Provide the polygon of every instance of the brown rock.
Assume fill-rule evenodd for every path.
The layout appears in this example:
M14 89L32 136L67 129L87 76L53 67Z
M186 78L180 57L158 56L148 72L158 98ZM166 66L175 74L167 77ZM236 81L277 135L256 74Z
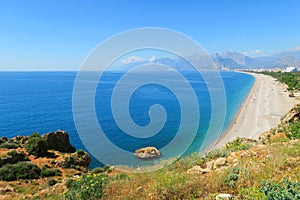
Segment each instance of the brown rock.
M214 164L213 169L216 169L221 167L225 165L226 163L226 158L220 157L222 158L217 158L219 159L215 160Z
M208 168L200 168L202 167L195 165L197 166L195 166L188 170L187 171L188 174L202 174L211 172L212 170Z
M144 147L146 148L142 148L135 151L135 156L142 159L147 159L160 157L160 155L161 155L159 150L154 147Z
M43 137L45 138L47 144L49 149L56 150L65 153L71 153L76 151L75 147L71 145L68 133L65 131L57 130L59 131L49 133L42 136Z

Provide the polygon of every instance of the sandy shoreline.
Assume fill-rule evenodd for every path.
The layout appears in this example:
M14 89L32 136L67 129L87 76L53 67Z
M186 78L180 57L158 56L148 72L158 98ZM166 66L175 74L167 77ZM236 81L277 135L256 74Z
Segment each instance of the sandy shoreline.
M275 79L269 76L258 74L251 73L255 78L255 82L250 92L245 100L242 105L240 109L232 123L228 129L219 139L216 143L213 148L219 148L223 146L227 143L234 140L238 137L244 137L249 138L258 139L260 135L264 132L277 125L282 117L298 102L297 100L288 96L289 93L286 91L286 86Z

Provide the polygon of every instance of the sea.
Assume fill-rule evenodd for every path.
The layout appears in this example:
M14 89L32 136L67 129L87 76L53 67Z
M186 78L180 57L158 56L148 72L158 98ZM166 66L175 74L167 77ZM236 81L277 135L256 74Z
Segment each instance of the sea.
M118 80L125 74L121 72L108 72L104 74L97 84L94 96L94 111L98 126L88 124L96 121L89 121L90 111L74 113L74 84L77 79L77 72L0 72L0 137L5 136L9 138L19 135L29 135L34 132L42 134L59 130L64 130L69 133L71 144L78 149L82 149L90 152L92 156L91 168L104 165L102 164L140 166L142 161L134 156L134 150L151 145L161 150L168 146L166 152L162 151L163 158L182 157L191 153L203 150L213 144L226 130L230 125L238 112L240 107L250 91L255 80L253 76L248 74L229 71L223 71L219 72L224 92L224 99L220 98L221 104L225 106L225 112L221 112L217 104L213 104L212 96L220 91L211 87L199 73L187 72L181 72L195 93L198 105L199 121L192 120L193 111L182 117L181 106L189 102L183 102L176 95L176 91L169 88L165 85L161 85L156 82L140 85L131 95L129 102L125 102L127 107L116 105L116 109L124 108L119 111L112 111L112 95L116 93L114 89ZM188 146L178 153L179 146L185 145L184 138L176 142L172 142L181 127L181 123L189 123L189 119L182 120L189 117L192 124L197 124L196 129L191 127L193 137ZM143 128L140 136L132 135L121 128L117 120L124 121L128 124L132 122ZM101 141L90 138L89 142L85 141L83 132L92 137L103 133L111 144L118 147L111 150ZM146 126L156 121L160 129L153 133L147 132ZM172 82L180 91L181 83L171 77L167 82ZM132 159L124 158L122 152L128 152ZM192 99L186 92L183 99ZM224 120L220 120L216 115L224 115ZM213 127L221 127L221 131L214 131ZM105 160L100 159L102 152L106 156ZM159 105L158 109L150 109L154 105ZM132 120L124 119L128 113ZM115 112L121 112L116 120ZM86 123L78 123L82 118ZM128 161L118 163L121 159ZM150 110L157 114L151 115ZM143 137L143 131L148 133ZM94 153L98 148L99 152ZM187 90L183 86L182 90ZM188 129L186 133L188 139Z

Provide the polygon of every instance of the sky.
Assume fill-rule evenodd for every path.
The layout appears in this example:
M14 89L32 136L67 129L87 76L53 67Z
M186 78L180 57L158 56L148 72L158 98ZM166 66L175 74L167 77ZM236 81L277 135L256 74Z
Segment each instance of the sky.
M253 0L249 1L235 0L188 0L184 1L168 0L110 0L104 1L76 0L0 0L0 71L31 70L77 70L89 53L100 43L112 36L131 29L147 27L159 27L171 29L182 33L192 38L205 48L210 53L220 53L226 50L248 53L250 55L268 55L300 46L300 1L296 0L275 1L267 0Z

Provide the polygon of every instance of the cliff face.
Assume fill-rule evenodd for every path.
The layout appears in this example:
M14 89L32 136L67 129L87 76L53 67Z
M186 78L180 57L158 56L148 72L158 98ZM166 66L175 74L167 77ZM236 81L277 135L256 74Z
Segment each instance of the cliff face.
M75 147L71 145L68 133L65 131L59 130L55 132L48 133L42 136L46 141L49 149L50 149L65 153L72 153L76 151Z
M3 173L3 169L9 163L9 167L15 169L27 167L32 172L39 172L39 178L32 179L20 178L15 181L0 181L0 199L29 199L33 198L44 199L63 199L70 195L88 194L91 198L97 194L103 196L107 199L180 199L218 199L224 199L223 197L230 199L272 199L272 195L300 195L299 190L300 186L299 182L300 142L298 133L300 132L299 118L300 114L300 105L297 105L283 117L278 126L262 134L259 140L240 138L228 143L222 148L208 152L204 155L195 154L177 161L169 166L157 171L142 174L133 174L121 172L116 168L111 168L112 172L108 174L102 169L92 170L89 174L87 167L90 161L88 154L82 151L77 151L73 153L62 153L56 150L48 150L46 156L40 157L29 155L24 147L32 138L21 136L10 139L4 138L0 139L0 146L7 146L0 149L0 177ZM48 142L68 138L62 130L41 137ZM157 155L153 148L137 150L137 153ZM101 188L94 189L98 183L102 183ZM49 175L53 176L55 180L54 186L51 179ZM46 139L49 135L57 139ZM283 188L290 188L290 193ZM37 175L31 173L31 178ZM58 170L53 174L52 170ZM16 167L19 163L23 165ZM18 173L21 177L25 175ZM283 189L277 191L278 187ZM268 191L274 192L270 195ZM288 194L279 193L283 191Z
M8 140L6 137L0 138L0 179L4 180L9 179L9 180L20 179L17 177L6 177L2 168L6 165L12 165L11 167L13 168L15 164L26 162L36 166L39 168L47 168L48 171L55 170L59 170L61 175L64 176L66 175L65 171L71 172L71 174L84 172L88 171L88 167L90 163L91 159L89 155L85 152L81 150L76 151L69 141L69 136L67 132L59 130L59 131L49 133L42 136L40 136L37 132L29 136L17 136Z

